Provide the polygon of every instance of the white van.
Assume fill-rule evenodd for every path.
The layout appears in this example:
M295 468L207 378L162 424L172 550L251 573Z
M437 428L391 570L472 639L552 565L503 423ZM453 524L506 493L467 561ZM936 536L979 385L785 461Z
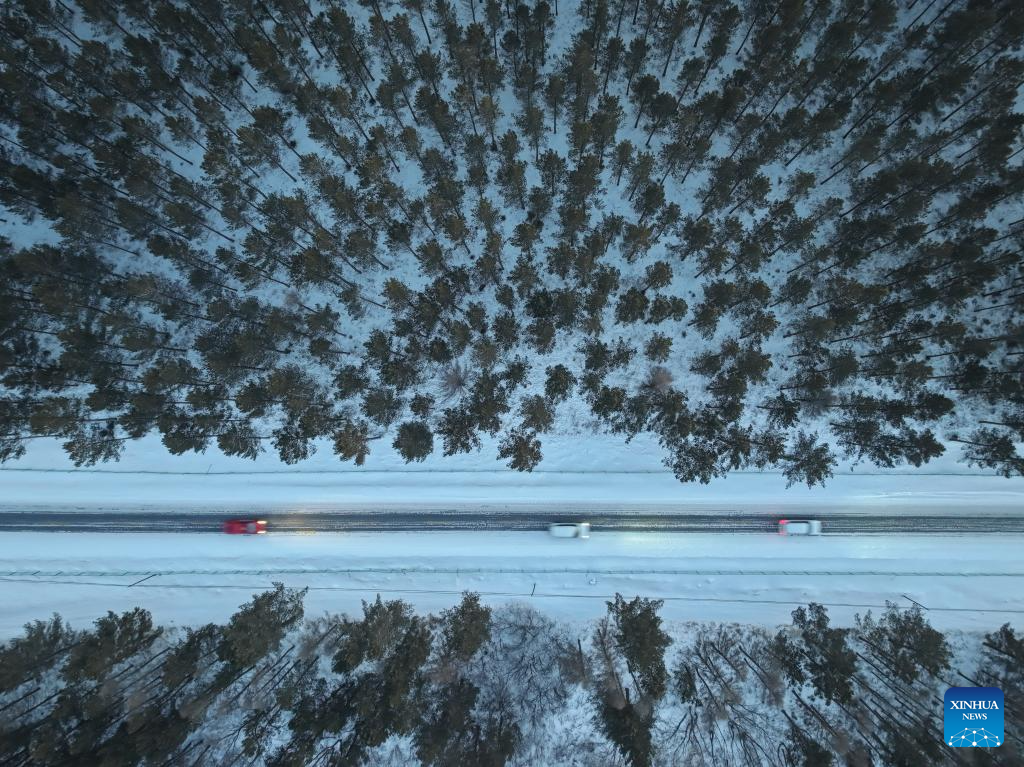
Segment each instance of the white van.
M588 539L590 536L590 523L585 522L579 523L552 523L548 529L551 536L562 538L575 538Z

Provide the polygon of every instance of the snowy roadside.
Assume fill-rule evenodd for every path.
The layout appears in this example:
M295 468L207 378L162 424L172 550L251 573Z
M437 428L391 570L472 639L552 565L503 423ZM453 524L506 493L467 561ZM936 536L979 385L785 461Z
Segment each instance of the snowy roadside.
M792 609L813 600L827 605L835 620L848 624L856 613L879 612L890 601L909 608L915 601L927 607L929 620L940 629L986 629L1024 616L1024 570L1020 538L959 537L825 537L815 540L762 535L595 534L589 541L554 540L541 533L375 533L265 536L256 538L178 534L79 534L11 533L0 536L0 637L14 636L25 622L58 612L80 628L107 611L146 607L160 624L194 625L227 618L238 604L277 581L296 587L309 587L307 614L359 611L360 601L377 595L404 599L423 611L448 608L464 590L478 591L490 605L522 600L564 620L589 620L604 612L603 601L618 593L665 599L663 614L667 620L707 620L767 625L788 623Z
M0 468L0 507L73 506L276 506L297 510L316 504L482 504L486 505L545 504L677 505L768 511L795 506L850 509L925 506L954 512L967 506L977 510L1024 510L1024 479L972 473L949 456L926 467L927 471L881 471L874 467L843 466L824 488L795 485L787 489L785 479L778 473L736 472L707 485L680 483L662 464L662 451L655 440L641 436L627 445L613 435L591 435L585 439L552 437L546 442L544 462L532 473L513 472L496 463L488 450L446 458L434 456L422 463L408 465L387 445L371 454L364 468L341 463L326 448L297 466L287 466L267 454L253 462L216 453L170 456L157 438L149 437L133 444L119 463L76 471L56 440L37 440L24 458Z
M207 474L0 470L0 507L14 510L94 508L115 509L272 509L291 512L342 508L365 509L397 506L431 508L471 505L473 509L568 508L599 505L603 509L659 507L658 511L739 511L772 513L794 508L825 515L832 511L901 512L912 508L930 514L971 514L1024 512L1024 482L988 476L847 475L833 478L826 488L786 487L784 478L776 474L737 473L709 485L681 484L668 474L567 472L522 474L511 472L326 472Z

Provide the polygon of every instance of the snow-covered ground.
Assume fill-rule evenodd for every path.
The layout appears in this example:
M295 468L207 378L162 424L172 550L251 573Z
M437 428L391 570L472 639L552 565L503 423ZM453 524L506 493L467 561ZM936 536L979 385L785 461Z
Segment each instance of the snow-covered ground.
M76 471L56 440L34 440L25 458L0 467L0 507L115 505L148 506L182 505L215 507L268 505L298 510L312 504L472 503L476 504L601 503L623 505L665 504L710 506L748 510L771 510L793 506L839 508L869 507L874 510L907 505L986 510L1024 509L1024 478L1007 479L987 473L973 473L950 454L918 471L885 471L869 466L842 466L823 488L797 485L787 489L784 477L778 473L735 472L708 485L680 483L662 464L663 452L654 439L644 434L626 445L615 435L593 434L586 437L545 437L545 461L532 473L513 472L494 461L491 450L445 458L435 455L422 464L407 465L389 445L380 444L362 468L338 461L328 446L296 467L286 466L268 453L253 461L225 456L218 452L173 456L152 436L131 444L120 462Z
M782 538L774 535L596 534L588 541L553 539L542 533L377 533L261 536L253 538L186 534L83 534L11 533L0 535L0 638L17 634L24 622L58 612L80 628L107 611L141 606L151 610L157 623L182 625L225 620L238 605L276 580L295 587L310 586L306 613L351 612L376 594L404 599L426 612L450 606L464 590L478 591L491 605L522 599L563 620L586 620L604 613L603 601L617 592L665 599L665 619L771 624L788 623L793 607L813 600L826 604L835 621L848 624L855 614L884 608L887 600L909 607L913 600L927 607L929 620L940 629L990 629L1024 616L1024 538L971 536L941 537L827 536L817 539Z

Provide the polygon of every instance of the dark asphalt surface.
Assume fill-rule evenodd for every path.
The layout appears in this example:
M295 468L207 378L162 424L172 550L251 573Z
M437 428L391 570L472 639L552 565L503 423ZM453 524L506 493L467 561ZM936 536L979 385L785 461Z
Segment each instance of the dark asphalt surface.
M763 533L776 532L779 519L787 514L716 511L595 511L494 510L480 511L450 510L411 511L407 509L391 511L320 510L296 512L264 511L248 514L231 511L124 511L83 509L67 511L40 510L32 511L0 510L0 531L105 532L221 532L221 523L228 518L256 518L268 521L268 532L421 531L542 531L552 522L590 521L593 531ZM1024 514L954 515L892 512L881 514L831 512L815 514L793 512L788 518L817 518L823 520L823 534L997 534L1024 533Z

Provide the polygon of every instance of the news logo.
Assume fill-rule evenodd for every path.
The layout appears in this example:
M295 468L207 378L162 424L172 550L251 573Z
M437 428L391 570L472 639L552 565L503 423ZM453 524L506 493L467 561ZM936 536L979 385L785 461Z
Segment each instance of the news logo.
M1004 738L1004 698L1002 690L992 687L950 687L944 695L944 740L949 747L996 747L1002 745Z

